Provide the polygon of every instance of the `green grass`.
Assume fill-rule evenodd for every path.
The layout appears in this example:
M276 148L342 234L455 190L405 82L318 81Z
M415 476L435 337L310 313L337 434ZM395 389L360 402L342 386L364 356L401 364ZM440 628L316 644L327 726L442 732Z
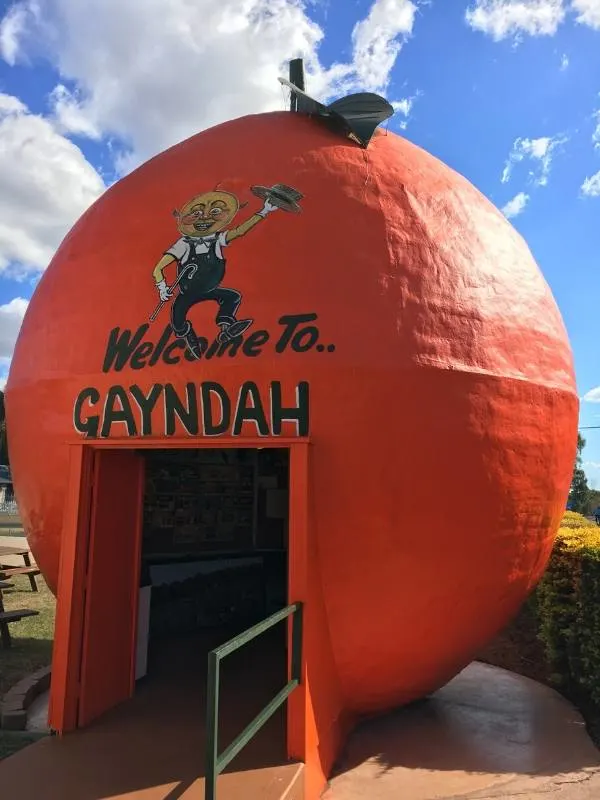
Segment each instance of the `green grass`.
M16 576L9 581L14 585L14 590L3 591L3 603L6 610L25 608L40 611L39 615L24 619L10 626L12 645L9 649L0 648L0 698L15 684L34 671L51 663L51 659L55 612L55 598L50 592L41 576L35 577L40 591L36 593L31 591L29 580L26 576ZM13 754L36 741L46 734L30 732L0 731L0 760Z
M5 610L24 608L40 611L39 615L11 624L10 628L13 647L6 649L0 648L0 697L22 678L34 671L50 664L51 659L55 611L55 598L50 592L41 576L36 578L39 589L37 593L31 591L28 576L16 576L9 581L14 584L14 590L3 591L3 601Z

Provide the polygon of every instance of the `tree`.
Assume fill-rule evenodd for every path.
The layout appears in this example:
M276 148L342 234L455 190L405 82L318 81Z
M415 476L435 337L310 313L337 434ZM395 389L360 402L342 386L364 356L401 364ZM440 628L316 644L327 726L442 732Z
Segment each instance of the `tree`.
M587 515L592 515L596 508L600 507L600 490L594 489L590 489L589 493L587 511Z
M587 513L589 503L590 491L582 463L582 452L586 443L579 431L578 433L577 452L569 497L569 505L572 510L583 514Z

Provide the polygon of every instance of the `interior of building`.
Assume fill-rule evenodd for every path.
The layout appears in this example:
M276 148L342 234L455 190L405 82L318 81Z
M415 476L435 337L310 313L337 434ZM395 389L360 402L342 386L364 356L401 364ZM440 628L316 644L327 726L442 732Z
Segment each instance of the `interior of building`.
M287 551L289 504L289 454L287 449L160 449L146 451L141 578L136 661L136 698L154 705L159 695L172 706L178 704L177 697L181 695L180 726L185 708L193 709L189 725L198 727L198 716L204 717L207 655L210 650L287 605ZM286 624L281 624L223 660L221 683L222 748L238 734L287 681ZM271 737L285 743L285 710L270 725Z

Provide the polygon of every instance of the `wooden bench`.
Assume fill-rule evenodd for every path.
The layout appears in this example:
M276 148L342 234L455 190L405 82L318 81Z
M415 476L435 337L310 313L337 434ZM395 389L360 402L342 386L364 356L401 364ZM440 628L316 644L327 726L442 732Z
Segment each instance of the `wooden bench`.
M9 627L11 623L19 621L24 618L39 615L38 611L26 609L16 609L18 610L4 611L0 612L0 635L3 647L8 648L12 645Z
M38 592L38 588L35 577L40 574L40 570L36 567L32 566L15 567L11 566L0 566L0 580L17 575L28 575L32 591L34 592Z
M4 582L0 582L0 637L4 648L8 648L12 645L9 627L11 623L19 621L24 618L39 615L38 611L27 609L20 609L5 611L2 598L2 591L12 586Z

